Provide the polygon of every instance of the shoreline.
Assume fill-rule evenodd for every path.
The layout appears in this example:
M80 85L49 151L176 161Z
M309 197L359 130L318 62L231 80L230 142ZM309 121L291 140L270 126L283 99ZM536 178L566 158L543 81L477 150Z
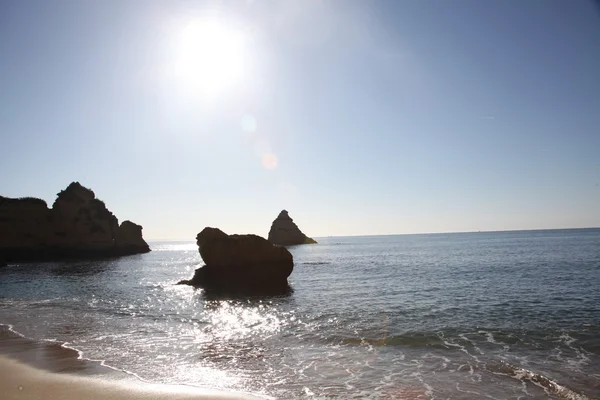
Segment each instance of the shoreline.
M3 396L8 400L42 399L50 397L68 400L78 400L84 398L92 398L100 400L111 400L123 399L140 400L162 398L167 399L216 399L231 400L236 399L249 400L262 398L250 394L234 392L228 392L189 385L173 385L152 383L143 379L134 373L109 366L100 361L85 359L80 351L69 347L59 342L30 339L15 331L11 325L0 324L0 385L3 389Z
M36 340L25 336L14 329L13 325L0 322L0 355L40 370L55 373L66 373L84 376L100 376L112 379L136 379L145 383L145 380L133 373L104 364L104 360L94 360L85 358L80 350L68 346L64 343L48 339Z

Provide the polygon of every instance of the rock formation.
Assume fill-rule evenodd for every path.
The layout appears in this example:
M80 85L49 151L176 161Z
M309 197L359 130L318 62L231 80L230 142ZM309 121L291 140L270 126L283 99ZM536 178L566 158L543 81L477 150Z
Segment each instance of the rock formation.
M136 253L135 249L140 249L149 248L142 236L142 226L127 220L121 223L115 235L115 245L119 251L127 253Z
M115 256L148 252L150 250L141 233L142 227L126 220L119 227L118 220L95 195L93 191L84 187L77 182L73 182L64 190L58 194L52 208L48 208L44 200L33 198L25 198L13 199L0 196L0 260L11 261L33 261L56 260L67 258L79 258Z
M251 293L283 293L289 290L287 279L293 269L293 258L290 252L284 247L271 244L265 239L256 235L228 235L219 229L207 227L196 236L200 254L206 265L196 270L193 279L179 283L210 289Z
M318 243L313 239L308 237L303 233L293 221L286 210L282 210L278 216L273 222L268 237L268 241L274 244L285 246L304 244L313 244Z

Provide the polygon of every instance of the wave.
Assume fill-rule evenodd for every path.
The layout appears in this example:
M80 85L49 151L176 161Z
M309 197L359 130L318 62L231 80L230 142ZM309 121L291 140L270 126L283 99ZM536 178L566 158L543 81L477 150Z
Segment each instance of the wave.
M113 373L124 373L121 377L130 376L143 382L150 383L133 372L118 368L105 363L105 360L97 360L84 357L82 351L63 342L52 339L46 339L36 340L28 337L15 330L13 325L0 323L0 353L17 360L41 369L53 372L73 372L85 375L103 375ZM40 349L45 350L40 353Z
M331 262L303 262L299 264L302 265L324 265L331 264Z
M343 345L371 346L375 347L384 346L427 347L445 349L449 348L440 337L434 333L418 333L398 335L390 335L385 332L368 337L360 336L334 335L328 336L324 338L327 343Z
M557 396L562 399L573 400L592 400L592 399L565 386L560 384L548 377L536 372L504 362L488 365L486 369L495 374L506 375L524 382L528 381L541 388L549 395Z
M476 346L486 342L496 346L507 346L494 336L492 332L486 331L477 331L480 336L480 341L474 341L466 336L475 334L473 332L450 337L446 336L441 332L417 332L400 335L387 335L383 334L379 337L350 337L342 335L329 336L326 340L339 345L372 347L387 346L398 346L412 348L428 349L429 351L444 350L454 350L466 353L474 363L469 363L460 366L459 370L466 366L472 371L477 370L486 370L490 373L507 376L523 382L528 382L541 388L547 395L568 400L593 400L586 395L568 387L543 374L518 366L509 363L503 360L498 360L496 356L492 356L492 361L489 356L483 357L484 352ZM571 338L563 337L569 346L572 342ZM431 353L426 352L425 355L440 354L439 352ZM452 360L456 364L461 359L457 358ZM449 353L441 353L449 357ZM476 353L480 358L476 357Z
M418 347L436 349L465 351L465 345L481 355L484 352L478 347L483 345L487 342L502 346L506 349L509 347L507 343L498 342L492 339L492 334L487 332L481 337L468 338L467 335L473 335L473 333L461 333L455 330L439 331L412 332L401 334L391 334L384 329L378 332L371 332L365 335L356 334L356 336L336 335L327 337L326 341L339 344L352 345L393 346Z

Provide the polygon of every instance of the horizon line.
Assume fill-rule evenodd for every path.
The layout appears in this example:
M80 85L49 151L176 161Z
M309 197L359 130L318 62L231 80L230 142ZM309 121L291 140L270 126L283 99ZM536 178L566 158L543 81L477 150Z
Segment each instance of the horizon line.
M580 227L558 228L543 228L521 229L490 230L470 231L455 231L433 232L409 233L372 234L335 235L317 236L311 236L317 239L321 238L342 237L362 237L385 236L397 236L420 235L452 234L484 233L520 232L535 231L546 231L571 230L600 229L600 226L594 226L590 227ZM153 239L145 239L150 242L191 242L196 241L191 239Z

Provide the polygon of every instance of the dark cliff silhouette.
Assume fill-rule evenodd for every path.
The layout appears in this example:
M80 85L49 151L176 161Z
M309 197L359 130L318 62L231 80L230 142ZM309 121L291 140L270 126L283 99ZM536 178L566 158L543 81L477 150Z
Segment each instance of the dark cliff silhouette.
M29 197L16 199L0 196L0 260L6 262L62 260L72 258L88 258L109 257L149 252L150 248L143 238L141 226L129 221L124 221L119 226L118 219L106 207L104 202L96 198L94 192L75 181L60 193L50 209L44 200Z
M286 210L282 210L276 219L273 222L268 237L269 242L280 245L285 246L305 244L316 244L317 242L313 239L306 236L293 221Z

